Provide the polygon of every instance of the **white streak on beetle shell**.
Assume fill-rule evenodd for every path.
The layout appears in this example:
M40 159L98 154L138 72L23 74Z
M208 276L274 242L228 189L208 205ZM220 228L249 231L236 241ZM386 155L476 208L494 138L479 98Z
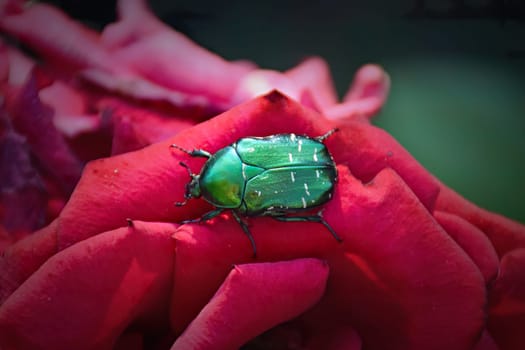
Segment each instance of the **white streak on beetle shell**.
M310 196L310 192L309 192L307 183L304 183L305 193L309 196Z
M301 152L302 148L302 140L299 140L298 143L298 152Z
M289 160L292 164L293 161L293 158L291 153L288 153Z
M244 163L242 163L242 176L245 181L247 179L245 170L246 168L246 164Z
M313 159L316 163L318 161L317 152L317 148L314 149Z
M320 173L319 170L316 170L316 178L319 178L320 177Z
M251 153L255 151L255 148L254 147L250 147L246 149L247 151L247 152Z
M307 205L306 201L304 197L301 197L302 202L303 206L304 209L305 207L306 209Z
M290 172L292 184L293 183L295 182L295 177L293 172Z
M291 133L290 138L291 141L294 142L295 142L296 138L296 135L293 133Z

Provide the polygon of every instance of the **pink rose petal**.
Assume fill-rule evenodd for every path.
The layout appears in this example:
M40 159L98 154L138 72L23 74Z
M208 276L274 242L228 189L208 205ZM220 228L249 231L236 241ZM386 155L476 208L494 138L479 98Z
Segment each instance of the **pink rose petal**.
M312 93L314 101L317 103L321 110L334 106L337 102L337 94L331 74L330 69L326 61L320 57L310 57L302 62L294 68L287 70L284 74L298 84Z
M376 65L365 65L359 69L355 76L351 86L344 98L342 103L324 110L324 114L330 119L343 119L370 118L378 113L386 101L389 92L390 84L390 79L387 73L380 67Z
M95 114L89 114L87 111L87 100L85 96L70 86L60 81L54 81L52 85L41 90L39 96L43 103L53 108L54 112L53 123L56 128L64 135L70 139L80 134L89 132L93 133L98 131L101 126L101 121L99 115Z
M122 20L108 27L102 35L106 44L111 47L113 60L114 59L150 81L170 89L192 94L205 96L219 103L226 103L230 101L231 95L240 78L248 72L251 68L246 65L240 65L228 62L217 55L197 45L182 34L175 31L151 15L142 1L121 1L119 8Z
M145 79L132 74L121 74L96 68L89 68L81 71L79 74L82 79L90 85L104 89L106 94L111 93L136 102L146 102L155 105L168 105L169 109L175 109L178 113L183 112L187 115L192 115L199 119L213 115L222 110L229 105L220 103L212 103L206 96L198 95L193 95L186 93L172 90Z
M103 68L111 71L117 68L114 63L100 45L98 34L84 26L72 20L60 11L49 5L40 2L24 8L18 12L9 11L0 15L0 29L22 41L50 61L61 66L62 70L75 69L92 66Z
M47 106L42 103L38 95L39 85L41 81L38 74L32 74L25 84L7 104L7 111L11 117L15 129L26 137L32 151L36 156L45 168L55 179L61 187L65 194L69 194L79 179L81 170L81 164L69 147L64 138L58 131L53 123L53 111Z
M20 86L24 84L27 80L35 64L36 63L18 50L12 47L5 45L5 56L4 56L7 61L8 67L7 84L14 86Z
M37 229L45 224L45 219L47 196L42 179L32 163L29 148L24 137L14 131L4 112L0 109L0 224L9 234L13 241Z

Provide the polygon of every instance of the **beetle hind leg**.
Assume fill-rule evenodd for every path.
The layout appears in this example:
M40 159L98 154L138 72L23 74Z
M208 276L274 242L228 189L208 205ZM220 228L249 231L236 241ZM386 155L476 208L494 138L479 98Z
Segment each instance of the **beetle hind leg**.
M340 130L337 128L336 128L329 130L329 131L322 135L317 137L315 137L315 140L322 142L336 132Z
M237 222L238 222L242 229L249 239L252 246L253 252L253 257L255 258L257 254L256 245L253 237L249 229L247 224L244 222L236 211L232 210L233 217L234 217Z
M271 216L276 220L287 222L316 222L320 223L325 226L332 235L338 242L342 242L342 240L328 223L322 216L322 209L316 215L304 216Z

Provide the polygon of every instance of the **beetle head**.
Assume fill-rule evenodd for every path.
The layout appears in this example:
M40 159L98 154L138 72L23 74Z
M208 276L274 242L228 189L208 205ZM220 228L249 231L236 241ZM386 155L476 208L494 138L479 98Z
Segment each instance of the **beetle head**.
M190 169L188 165L180 161L180 165L186 168L191 179L186 185L185 190L185 196L184 194L185 200L182 202L176 202L175 205L178 206L182 206L186 204L189 199L193 198L197 198L201 196L201 193L199 181L199 175L193 174Z
M185 197L186 200L193 198L197 198L200 197L201 193L199 182L199 175L192 174L190 182L186 184L186 188Z

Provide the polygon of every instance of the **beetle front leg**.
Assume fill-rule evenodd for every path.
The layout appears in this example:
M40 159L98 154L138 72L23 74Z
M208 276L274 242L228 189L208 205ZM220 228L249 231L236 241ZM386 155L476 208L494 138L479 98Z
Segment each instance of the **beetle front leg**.
M224 209L220 208L221 209L216 209L206 213L199 218L195 219L191 219L182 221L181 224L194 223L201 223L209 220L219 215Z
M200 149L196 149L190 150L185 149L177 145L173 144L169 147L175 148L193 157L197 157L210 158L212 155L208 152L204 150Z
M242 220L236 211L232 210L232 214L235 219L239 224L244 232L248 237L252 246L253 250L253 257L256 258L257 253L256 249L256 245L253 237L249 229L247 224Z
M342 240L328 223L324 219L322 215L322 209L316 215L306 216L272 216L274 219L285 222L317 222L323 224L337 241L342 243Z

